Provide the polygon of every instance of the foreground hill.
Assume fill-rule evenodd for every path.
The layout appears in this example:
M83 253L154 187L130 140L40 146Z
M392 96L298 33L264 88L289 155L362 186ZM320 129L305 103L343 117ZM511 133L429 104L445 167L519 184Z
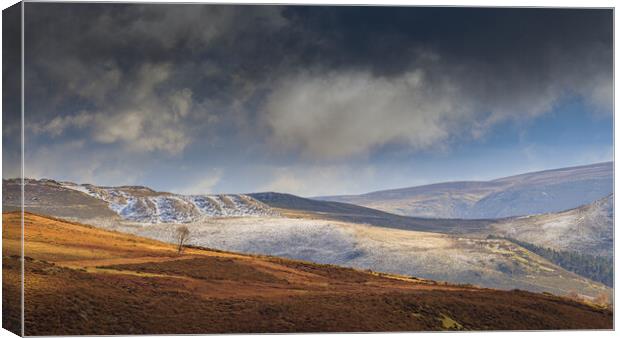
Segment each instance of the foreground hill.
M612 311L556 296L519 291L504 291L443 284L430 281L262 256L254 256L200 249L187 249L182 256L177 255L174 246L160 242L26 213L25 253L25 335L204 333L247 332L390 331L513 329L612 329ZM3 327L16 330L18 309L10 307L19 295L19 213L4 213L3 221L3 304Z
M535 172L487 181L471 181L442 183L406 188L373 192L361 195L318 197L317 199L355 204L407 216L439 218L466 218L470 219L511 217L562 211L584 205L606 196L613 192L613 162L605 162L591 165Z

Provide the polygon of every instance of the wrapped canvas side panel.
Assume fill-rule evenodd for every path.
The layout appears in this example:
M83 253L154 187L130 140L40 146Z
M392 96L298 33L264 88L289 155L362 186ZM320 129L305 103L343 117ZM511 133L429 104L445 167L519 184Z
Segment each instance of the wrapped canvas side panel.
M3 49L3 70L2 79L3 83L2 102L2 164L3 175L2 194L3 198L2 209L3 213L2 222L2 327L18 335L23 335L23 307L24 303L23 294L24 272L23 237L23 205L22 136L22 28L22 2L3 10L3 34L2 39Z

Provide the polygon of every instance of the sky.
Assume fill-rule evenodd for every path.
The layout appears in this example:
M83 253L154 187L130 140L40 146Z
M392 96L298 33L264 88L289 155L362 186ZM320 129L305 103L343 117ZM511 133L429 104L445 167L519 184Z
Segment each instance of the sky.
M25 3L25 176L105 185L145 185L157 190L191 194L277 191L306 196L352 194L453 180L485 180L525 172L613 160L612 10L554 9L208 5L188 4L135 4ZM17 177L19 156L9 150L18 136L18 114L10 103L5 105L3 136L6 156L2 177Z

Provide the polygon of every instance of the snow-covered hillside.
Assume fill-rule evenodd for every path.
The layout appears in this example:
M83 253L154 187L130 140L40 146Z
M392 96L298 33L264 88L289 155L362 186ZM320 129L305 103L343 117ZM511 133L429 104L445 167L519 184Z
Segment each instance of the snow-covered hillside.
M608 162L583 166L557 169L529 173L487 181L450 182L398 189L380 191L359 195L316 197L321 200L349 203L407 216L437 218L488 219L558 212L588 204L613 192L613 162Z
M81 192L107 203L108 207L124 220L145 223L184 223L197 221L209 217L271 216L277 214L269 206L249 196L240 194L214 195L181 195L156 192L148 188L132 186L128 187L102 187L86 184L81 185L65 182L60 185L65 188Z
M613 194L585 206L557 213L552 213L508 219L492 224L489 230L491 234L513 238L540 246L560 250L612 257L613 253Z

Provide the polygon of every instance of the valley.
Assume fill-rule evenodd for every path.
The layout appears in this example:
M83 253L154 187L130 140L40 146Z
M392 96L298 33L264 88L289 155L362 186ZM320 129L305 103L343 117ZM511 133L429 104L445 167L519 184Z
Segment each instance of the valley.
M144 187L99 187L86 184L28 179L25 188L25 205L26 211L170 243L175 243L177 225L182 224L189 228L189 245L250 254L262 254L416 277L461 284L469 284L508 290L516 288L536 292L548 292L559 295L576 294L588 299L608 298L612 291L609 287L563 268L509 240L511 238L547 247L593 254L610 253L612 249L611 230L613 226L609 198L574 210L528 217L485 220L437 219L407 217L346 203L312 200L288 194L266 193L186 196L157 191ZM4 209L19 208L19 183L14 180L4 180ZM556 224L549 223L558 219L563 221ZM564 246L553 246L554 241Z

